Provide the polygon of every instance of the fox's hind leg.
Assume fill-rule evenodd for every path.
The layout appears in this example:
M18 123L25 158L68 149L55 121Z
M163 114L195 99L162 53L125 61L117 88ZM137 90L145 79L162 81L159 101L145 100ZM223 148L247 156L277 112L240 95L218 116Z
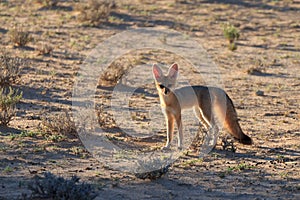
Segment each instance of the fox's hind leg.
M208 120L203 117L203 115L202 110L198 107L194 107L194 111L195 115L201 124L208 130L211 126Z
M194 108L194 111L197 117L201 123L205 126L208 131L208 133L204 136L203 141L203 143L201 149L200 157L203 157L204 155L209 153L215 146L217 141L219 129L215 121L213 114L211 110L211 107L206 105L207 106L199 108L201 107Z

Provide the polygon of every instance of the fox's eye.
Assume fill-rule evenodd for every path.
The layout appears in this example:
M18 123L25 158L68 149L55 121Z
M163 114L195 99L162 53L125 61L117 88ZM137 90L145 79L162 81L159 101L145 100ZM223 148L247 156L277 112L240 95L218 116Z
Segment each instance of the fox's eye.
M161 89L165 88L165 86L161 84L159 86L160 90Z

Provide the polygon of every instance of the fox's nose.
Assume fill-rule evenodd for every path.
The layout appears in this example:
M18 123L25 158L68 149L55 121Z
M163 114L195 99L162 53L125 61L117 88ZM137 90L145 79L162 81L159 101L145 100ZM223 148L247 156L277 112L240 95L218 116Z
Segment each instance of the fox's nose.
M165 95L169 94L170 90L167 88L166 87L164 91Z

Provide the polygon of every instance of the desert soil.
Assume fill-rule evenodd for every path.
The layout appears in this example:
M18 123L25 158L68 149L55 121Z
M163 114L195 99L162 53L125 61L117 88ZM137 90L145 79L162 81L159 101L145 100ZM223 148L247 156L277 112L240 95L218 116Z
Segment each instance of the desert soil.
M27 186L35 175L41 175L48 171L60 176L69 177L76 175L82 180L94 185L99 194L96 199L277 199L300 199L300 75L300 2L296 0L222 1L187 0L177 1L171 0L155 1L151 0L117 1L107 20L102 20L97 24L87 25L78 20L78 6L85 3L70 0L60 1L56 6L46 7L34 0L28 1L0 1L0 48L9 55L27 59L27 64L23 67L20 80L13 86L23 91L23 98L17 107L17 114L7 127L0 127L0 199L18 199L23 194L31 194ZM234 141L235 153L228 149L223 150L221 140L226 134L222 132L215 149L203 159L198 159L197 148L190 148L178 159L173 163L168 173L156 180L142 180L129 173L115 170L93 157L84 147L78 138L62 131L66 138L57 140L43 137L41 126L43 117L50 118L56 113L68 111L71 115L73 83L81 65L89 54L98 44L116 34L129 29L136 29L141 27L151 27L178 31L201 44L218 67L221 76L223 88L229 95L235 104L242 128L254 141L253 146L245 146ZM150 65L155 62L166 66L179 61L181 70L184 74L184 61L169 52L153 51L147 49L129 53L112 63L109 74L122 74L121 66L129 68L139 64ZM139 140L129 139L121 133L108 111L103 113L100 108L98 122L109 132L115 132L111 139L122 147L138 145L155 149L163 146L165 139L165 131L164 126L153 140ZM134 95L132 106L148 108L159 102L153 83L145 85L147 95ZM236 51L229 51L221 26L229 21L241 31ZM9 31L15 26L20 26L31 33L33 40L24 47L17 47L10 42ZM100 82L96 96L100 107L109 102L111 88L114 84L114 78L106 78ZM53 46L53 51L48 55L41 55L41 45ZM205 83L197 73L190 75L193 83ZM145 121L150 116L137 113L133 120ZM24 136L23 131L30 131L35 134Z

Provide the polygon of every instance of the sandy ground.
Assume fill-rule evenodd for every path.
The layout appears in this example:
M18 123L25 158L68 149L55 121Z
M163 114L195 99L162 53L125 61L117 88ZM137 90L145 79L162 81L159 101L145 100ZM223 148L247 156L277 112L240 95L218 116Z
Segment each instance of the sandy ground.
M22 68L22 75L18 83L13 86L23 90L23 98L17 107L17 116L10 122L9 127L0 127L0 199L15 199L20 197L22 193L30 193L27 186L34 175L42 175L46 170L66 178L76 174L82 180L93 184L99 193L98 199L286 199L300 199L300 113L299 109L300 97L300 2L295 0L271 1L230 1L177 1L167 0L155 2L151 0L127 1L116 2L117 7L112 11L108 20L95 26L85 26L77 20L79 13L76 7L82 3L70 1L61 1L55 7L47 8L33 0L23 3L16 1L0 1L0 47L11 55L27 59L28 64ZM86 151L79 139L71 136L62 141L56 142L46 139L40 134L22 136L21 131L41 132L40 125L43 117L48 117L58 112L67 111L71 113L72 101L72 94L75 78L85 59L98 44L116 34L129 29L136 29L143 27L151 27L178 31L202 45L218 68L221 77L223 89L229 94L235 104L243 131L253 138L254 146L245 146L235 142L236 152L222 149L221 140L227 133L222 133L215 149L203 159L198 159L196 150L191 148L175 161L166 175L156 180L142 180L129 173L117 171L96 159ZM139 50L134 52L130 52L114 61L106 75L106 81L101 80L96 93L98 108L98 119L100 126L113 135L113 142L123 147L135 148L139 145L149 150L159 148L165 143L164 123L156 136L149 139L129 139L121 133L110 112L101 110L101 106L110 105L112 78L108 79L110 73L115 74L122 73L119 67L128 68L138 65L151 65L154 61L167 66L177 61L182 67L180 72L188 75L192 83L204 84L205 80L197 73L189 73L187 63L179 57L169 52L146 50ZM154 86L151 82L143 85L142 92L132 97L132 108L151 108L159 103ZM33 40L24 48L16 47L9 41L9 32L16 24L31 33ZM241 31L241 36L237 43L238 49L233 52L227 49L227 42L223 35L222 24L228 22L233 24ZM146 126L149 116L142 112L135 112L132 119L137 121L140 127ZM53 49L50 55L39 55L39 50L42 44L50 45ZM253 74L249 73L253 69L260 69L260 73ZM264 95L255 95L258 90L263 91Z

